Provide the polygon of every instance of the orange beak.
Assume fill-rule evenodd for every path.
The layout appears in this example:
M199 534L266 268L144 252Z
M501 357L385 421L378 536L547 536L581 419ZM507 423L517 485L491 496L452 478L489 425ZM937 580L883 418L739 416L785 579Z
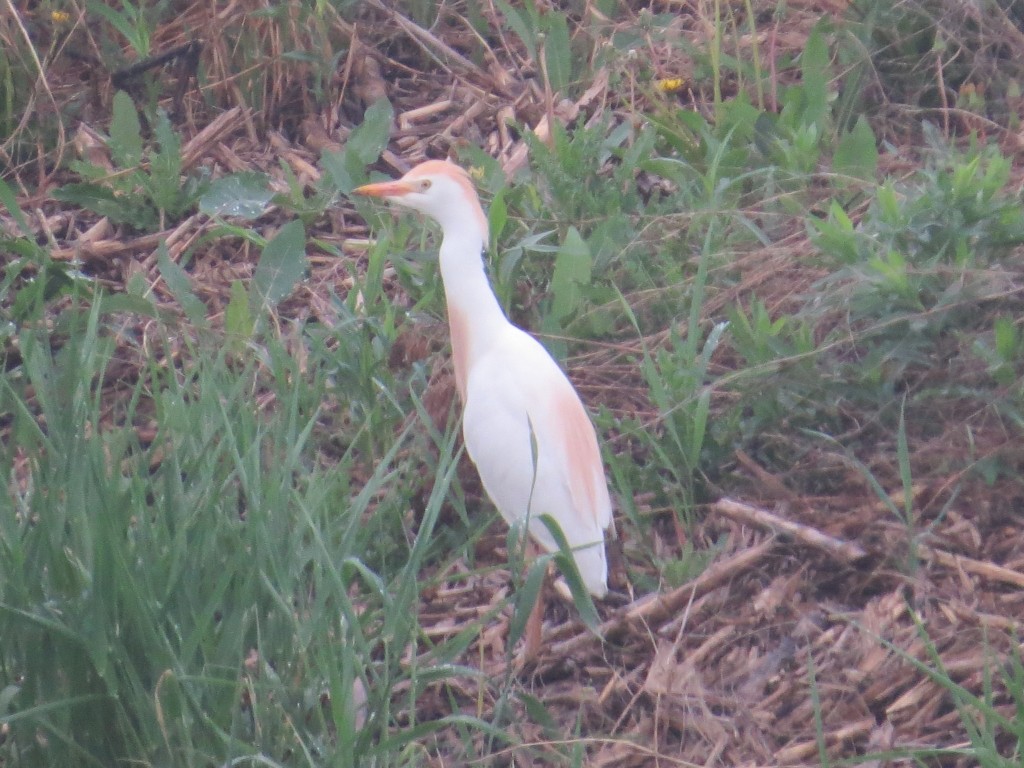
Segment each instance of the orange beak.
M408 182L400 179L393 181L368 184L359 187L353 190L353 194L379 198L384 198L401 197L414 191L412 185Z

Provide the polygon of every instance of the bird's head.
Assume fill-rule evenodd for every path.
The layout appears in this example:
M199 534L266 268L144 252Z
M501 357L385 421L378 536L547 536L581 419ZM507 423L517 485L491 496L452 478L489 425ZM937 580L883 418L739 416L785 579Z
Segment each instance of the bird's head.
M446 230L451 226L471 222L478 226L483 237L487 238L487 221L468 173L460 167L447 161L429 160L415 167L398 180L368 184L352 190L356 194L379 198L419 211L435 219Z

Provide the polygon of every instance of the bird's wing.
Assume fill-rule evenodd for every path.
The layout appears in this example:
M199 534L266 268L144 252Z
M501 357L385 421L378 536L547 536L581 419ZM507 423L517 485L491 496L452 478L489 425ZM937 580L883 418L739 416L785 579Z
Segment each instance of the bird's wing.
M544 348L530 336L514 328L475 363L467 378L464 424L465 442L489 496L509 523L522 521L529 513L531 534L549 552L558 548L539 516L549 514L558 522L571 547L587 547L577 553L577 564L588 585L599 577L603 589L605 575L603 533L611 521L611 503L594 428L574 388ZM531 432L536 444L536 456L531 445ZM589 568L585 561L596 560Z

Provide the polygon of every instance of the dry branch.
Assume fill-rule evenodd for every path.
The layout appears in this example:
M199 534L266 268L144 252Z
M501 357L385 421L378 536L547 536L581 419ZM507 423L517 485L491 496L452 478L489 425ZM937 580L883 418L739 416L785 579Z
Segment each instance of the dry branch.
M954 570L962 571L1020 588L1024 586L1024 573L989 562L975 559L941 550L925 545L920 545L919 550L924 557Z
M187 170L208 152L210 148L238 128L243 123L248 111L236 106L224 112L203 128L182 147L182 169Z
M853 564L867 557L868 553L856 544L834 538L812 527L786 519L765 510L727 498L723 498L709 506L713 510L738 521L747 523L782 534L788 534L811 546L824 551L848 564Z
M653 594L645 596L617 612L613 617L600 625L600 635L609 640L616 640L639 627L656 628L681 612L690 601L724 584L750 568L762 559L773 548L773 541L766 541L739 552L731 558L714 563L692 581L665 594ZM598 641L593 635L580 624L569 625L577 632L574 637L549 645L544 655L546 661L556 662L571 657L589 643Z
M438 57L445 59L449 63L455 63L463 70L485 80L486 75L475 65L434 34L424 29L378 0L368 0L368 4L386 15L407 34L420 45L425 52L440 63Z

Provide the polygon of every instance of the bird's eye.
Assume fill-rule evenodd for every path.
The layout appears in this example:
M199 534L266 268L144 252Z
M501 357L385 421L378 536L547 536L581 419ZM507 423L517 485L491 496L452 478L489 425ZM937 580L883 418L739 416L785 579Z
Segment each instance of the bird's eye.
M427 191L431 187L432 183L430 179L422 179L419 184L419 191L423 192Z

